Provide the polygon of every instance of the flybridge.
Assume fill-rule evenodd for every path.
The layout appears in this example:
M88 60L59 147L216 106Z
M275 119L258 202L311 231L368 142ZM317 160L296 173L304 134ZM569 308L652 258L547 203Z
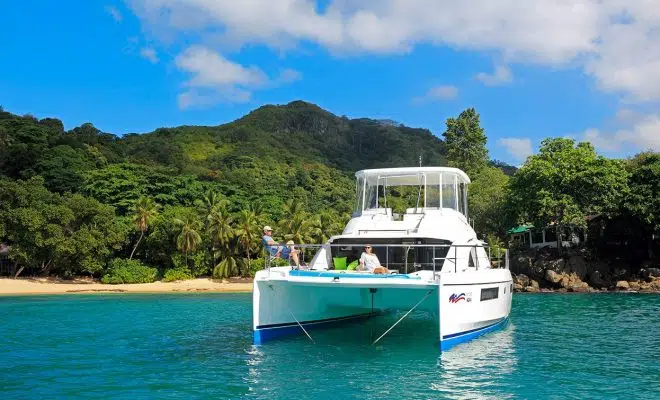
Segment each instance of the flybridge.
M446 167L411 167L409 168L393 168L361 170L356 173L356 201L353 215L357 216L365 214L379 214L392 215L392 209L388 207L388 196L391 196L392 189L398 187L417 187L417 194L415 204L409 204L405 214L425 213L430 210L456 210L468 219L467 202L467 185L471 183L469 178L462 170Z

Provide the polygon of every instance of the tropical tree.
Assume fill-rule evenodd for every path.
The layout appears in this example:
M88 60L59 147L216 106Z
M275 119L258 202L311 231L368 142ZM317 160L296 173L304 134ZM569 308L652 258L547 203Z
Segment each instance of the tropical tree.
M314 242L315 238L318 238L321 234L318 227L319 221L317 218L312 217L309 213L304 212L294 216L294 217L288 220L287 229L284 234L285 239L293 241L298 244L306 244Z
M298 199L292 198L283 205L283 217L278 224L284 233L289 233L293 231L294 227L293 225L300 222L295 222L301 220L301 218L306 212L304 208L304 204Z
M212 246L211 252L212 250L213 267L215 267L216 254L218 250L226 252L232 240L235 236L233 225L233 219L229 214L218 209L213 209L207 218L208 229Z
M181 229L177 239L177 248L186 256L186 265L188 265L188 254L197 250L202 240L197 230L199 226L199 222L194 219L187 218L186 220L177 219L174 221Z
M143 238L144 234L148 229L149 225L154 217L157 215L158 209L158 205L151 198L142 196L135 203L132 211L133 215L133 221L136 227L140 231L140 235L130 255L129 260L131 260L138 246Z
M254 211L247 209L241 211L238 216L237 225L235 232L240 244L247 253L247 264L249 270L251 267L251 249L255 240L259 235L259 229L257 220Z
M316 228L314 232L314 239L317 243L321 244L326 242L331 236L341 233L343 226L339 223L338 216L334 215L329 212L321 212L318 216L316 223Z
M468 200L468 209L471 217L475 223L474 227L477 232L503 236L507 229L509 228L507 219L507 198L509 177L503 173L501 169L493 167L485 167L473 177L472 182L470 186Z
M654 258L653 247L653 237L660 234L660 153L656 152L644 152L637 155L629 162L627 166L630 173L629 186L629 193L624 202L624 206L625 210L638 220L643 225L647 242L647 249L649 258Z
M446 122L446 130L443 134L445 141L448 163L450 166L459 168L463 170L469 175L476 173L488 164L488 151L486 147L487 138L482 127L480 125L480 119L479 115L474 108L469 108L461 112L458 118L449 118Z
M529 157L525 163L516 173L510 182L511 205L519 223L530 222L540 228L552 223L556 225L558 246L561 240L560 230L562 226L571 225L582 227L586 225L585 216L599 214L609 215L618 211L622 200L628 190L627 181L628 174L620 161L606 158L598 155L590 143L583 142L576 145L574 140L564 138L544 139L538 154Z

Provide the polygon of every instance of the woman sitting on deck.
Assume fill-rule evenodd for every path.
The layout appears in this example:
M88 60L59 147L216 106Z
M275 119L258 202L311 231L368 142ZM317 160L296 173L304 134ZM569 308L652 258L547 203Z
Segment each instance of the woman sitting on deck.
M389 270L381 265L377 255L373 252L373 248L369 244L365 246L365 250L362 254L359 261L360 266L357 270L363 271L367 271L371 272L375 274L389 274Z

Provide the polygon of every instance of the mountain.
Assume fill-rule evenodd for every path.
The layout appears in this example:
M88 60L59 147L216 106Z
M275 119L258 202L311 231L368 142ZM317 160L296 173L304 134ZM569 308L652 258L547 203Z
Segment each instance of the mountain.
M266 105L233 122L214 127L186 126L168 129L160 129L148 134L125 136L122 140L125 144L128 155L142 162L153 162L170 165L175 163L185 170L191 168L196 171L219 169L223 162L242 156L273 159L285 162L318 162L343 171L352 173L359 169L393 166L416 166L421 155L426 165L445 165L444 142L427 130L389 125L377 120L339 117L312 104L296 100L286 105Z
M279 218L285 199L298 199L310 210L333 210L342 214L350 213L352 198L354 172L361 169L394 166L416 166L421 155L425 165L445 165L444 142L427 130L407 127L365 118L353 119L337 116L315 105L301 101L295 101L285 105L267 105L256 109L238 120L218 126L183 126L172 128L161 128L149 133L118 136L100 131L89 123L65 132L62 122L54 118L38 119L30 115L19 116L0 110L0 174L13 179L25 179L39 175L48 189L58 193L79 192L114 206L120 214L127 212L131 204L141 195L153 196L160 204L189 206L207 190L217 191L229 201L234 212L250 205L263 208L275 218Z

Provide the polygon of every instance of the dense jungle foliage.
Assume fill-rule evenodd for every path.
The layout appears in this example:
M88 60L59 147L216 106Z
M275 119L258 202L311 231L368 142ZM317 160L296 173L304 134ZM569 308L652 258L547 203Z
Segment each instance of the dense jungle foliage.
M110 283L146 282L160 278L174 280L209 275L216 277L249 276L262 267L261 226L274 225L276 239L306 243L321 242L341 231L352 211L355 171L366 168L416 166L421 155L424 165L453 165L468 171L474 183L470 187L469 206L476 230L495 240L506 238L506 230L514 224L524 222L584 225L586 215L601 214L634 222L636 234L647 239L658 233L660 162L659 153L645 152L630 160L611 160L597 155L591 145L564 139L546 139L537 155L530 157L520 170L497 161L489 161L484 130L479 125L479 114L472 108L449 120L442 140L429 131L376 120L339 117L308 103L297 101L281 106L264 106L235 121L219 126L186 126L158 129L152 133L117 136L97 130L91 123L66 131L58 119L14 115L0 109L0 265L4 274L50 274L65 277L89 275Z

